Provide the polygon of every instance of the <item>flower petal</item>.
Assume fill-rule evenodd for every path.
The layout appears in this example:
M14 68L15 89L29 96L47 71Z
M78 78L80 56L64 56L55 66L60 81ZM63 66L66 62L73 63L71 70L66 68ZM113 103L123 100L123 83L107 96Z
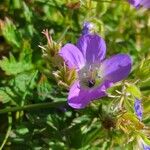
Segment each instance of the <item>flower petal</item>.
M81 109L83 108L90 103L91 99L87 98L89 99L85 98L87 97L88 94L89 96L89 91L81 88L79 82L80 81L76 81L71 87L69 92L68 99L68 104L72 107L77 109Z
M92 100L96 100L102 97L107 96L106 90L110 87L114 85L113 84L111 81L106 80L102 82L97 88L93 89L91 93L92 97Z
M113 82L114 83L119 81L127 77L131 70L131 59L128 55L124 54L118 54L116 55L115 55L110 58L103 61L101 66L102 76L105 79L103 80L108 80Z
M150 150L150 145L147 145L145 142L143 145L143 149L146 150Z
M130 4L131 4L135 7L139 7L140 3L142 0L128 0Z
M150 8L150 0L143 0L142 2L141 0L141 5L142 5L146 8Z
M80 69L84 66L85 62L85 60L82 53L80 51L75 45L71 44L67 44L63 47L62 48L59 53L60 56L63 57L63 58L70 69L74 68L79 69Z
M72 107L77 109L81 109L85 107L93 100L95 100L104 96L106 96L106 92L105 94L106 89L112 85L112 83L108 81L106 81L98 87L94 89L85 89L80 86L79 81L76 81L72 86L69 92L68 100L68 104Z
M106 51L106 45L104 39L99 36L95 34L95 35L90 34L86 34L86 35L81 36L78 41L77 44L77 46L79 49L83 54L86 59L86 63L89 64L94 63L98 63L102 61L104 59Z
M139 119L141 122L142 120L143 111L142 107L141 100L137 99L136 99L134 103L134 109L135 113Z
M130 4L131 4L135 7L138 8L142 5L146 8L150 8L150 0L128 0Z

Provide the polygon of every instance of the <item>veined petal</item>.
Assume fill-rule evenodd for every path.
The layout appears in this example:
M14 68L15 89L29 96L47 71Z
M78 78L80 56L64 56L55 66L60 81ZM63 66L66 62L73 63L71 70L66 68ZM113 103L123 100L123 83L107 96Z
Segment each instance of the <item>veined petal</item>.
M114 83L119 81L127 77L131 70L131 59L128 55L124 54L118 54L116 55L115 55L110 58L103 61L101 67L102 77L103 75L104 80L108 80L113 82Z
M84 66L85 62L85 60L82 53L80 51L75 45L71 44L66 44L66 45L62 47L59 53L60 56L63 57L63 58L70 69L74 68L79 69L80 69Z
M69 92L68 100L68 104L72 107L77 109L81 109L85 107L93 100L95 100L104 96L106 96L106 89L112 85L113 84L109 81L106 81L103 83L98 87L94 89L85 89L80 86L79 81L76 81L72 86Z
M81 36L78 41L77 44L77 46L79 49L83 54L86 60L86 63L89 64L96 63L100 63L105 57L106 50L106 46L105 42L103 38L95 34L94 35L90 34L86 34L86 35Z

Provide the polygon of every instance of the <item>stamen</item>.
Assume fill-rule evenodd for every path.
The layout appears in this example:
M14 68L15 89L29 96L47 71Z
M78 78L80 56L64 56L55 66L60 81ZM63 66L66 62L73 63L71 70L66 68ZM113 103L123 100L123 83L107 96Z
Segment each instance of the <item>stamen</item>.
M86 66L81 70L78 72L78 75L81 85L86 88L92 88L97 86L101 83L102 79L100 71L100 67L95 65L88 65Z
M95 81L93 80L88 80L88 87L90 88L94 86L95 85Z

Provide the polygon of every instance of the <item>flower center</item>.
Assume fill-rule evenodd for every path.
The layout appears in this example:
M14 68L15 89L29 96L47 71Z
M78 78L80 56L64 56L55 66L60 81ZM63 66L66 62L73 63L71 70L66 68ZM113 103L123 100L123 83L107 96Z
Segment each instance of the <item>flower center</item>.
M102 76L100 70L100 65L87 65L81 69L78 73L79 80L82 87L87 88L92 88L98 86L102 81Z
M88 87L91 88L95 85L95 80L88 80Z

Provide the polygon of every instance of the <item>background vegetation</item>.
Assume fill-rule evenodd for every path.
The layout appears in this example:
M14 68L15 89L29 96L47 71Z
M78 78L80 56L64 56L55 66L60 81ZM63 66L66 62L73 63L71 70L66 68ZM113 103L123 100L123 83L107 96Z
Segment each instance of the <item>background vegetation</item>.
M142 138L145 142L150 143L148 137L150 132L149 128L150 120L149 116L150 106L150 42L150 11L144 8L136 9L130 5L127 1L123 0L29 0L1 0L0 3L0 139L1 149L22 150L48 150L46 149L59 150L81 149L84 150L138 150ZM61 60L58 61L57 53L62 45L68 42L75 43L80 35L84 21L89 21L95 24L95 31L106 40L107 46L107 57L119 53L127 53L132 57L133 63L132 71L128 79L119 83L108 91L109 97L102 98L100 101L95 101L84 110L74 110L67 105L67 96L68 88L74 79L74 72L70 72L65 66L58 64ZM134 112L134 104L135 98L141 99L144 111L142 123L138 120ZM48 41L42 31L47 28L53 39L53 45L49 45ZM71 73L73 78L67 78ZM42 49L38 46L42 46Z

